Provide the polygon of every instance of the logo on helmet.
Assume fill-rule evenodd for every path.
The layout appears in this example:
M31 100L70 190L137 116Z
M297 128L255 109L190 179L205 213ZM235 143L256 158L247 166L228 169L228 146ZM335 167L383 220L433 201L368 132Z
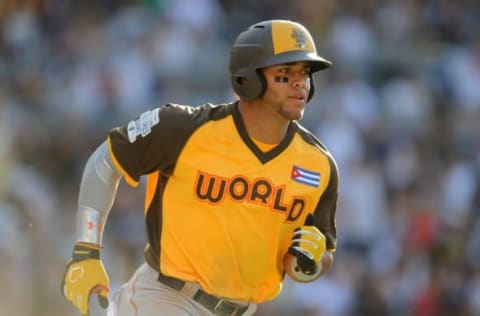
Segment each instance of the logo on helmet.
M296 27L292 29L291 37L295 40L296 44L296 47L302 49L304 49L306 46L306 42L307 38L305 34L300 28Z

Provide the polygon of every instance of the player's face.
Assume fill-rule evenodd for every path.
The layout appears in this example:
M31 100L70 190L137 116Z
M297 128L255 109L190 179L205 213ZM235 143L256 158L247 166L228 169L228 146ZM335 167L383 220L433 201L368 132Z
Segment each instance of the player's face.
M310 74L311 72L309 64L304 62L299 62L272 66L262 69L267 82L267 88L262 98L263 103L282 117L287 120L298 120L302 118L310 89Z

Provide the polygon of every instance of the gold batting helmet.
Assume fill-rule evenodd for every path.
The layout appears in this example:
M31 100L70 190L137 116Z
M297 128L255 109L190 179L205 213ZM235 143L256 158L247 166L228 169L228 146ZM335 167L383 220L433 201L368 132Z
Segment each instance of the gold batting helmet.
M313 38L305 27L299 23L287 20L268 20L252 25L246 30L239 34L232 47L230 53L230 63L229 67L231 79L231 83L234 90L240 97L249 100L259 97L263 94L266 88L265 79L260 69L264 67L294 62L309 62L311 67L311 73L327 68L331 65L331 62L318 55ZM314 81L312 75L310 75L311 88L307 101L310 100L314 93Z

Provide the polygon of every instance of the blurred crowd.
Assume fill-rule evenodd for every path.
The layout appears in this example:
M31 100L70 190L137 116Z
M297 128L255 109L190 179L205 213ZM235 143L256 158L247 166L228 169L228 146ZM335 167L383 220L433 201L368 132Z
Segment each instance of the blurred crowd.
M337 213L338 243L334 266L327 276L311 284L294 284L287 280L280 298L259 306L257 316L380 316L469 316L480 314L480 2L472 0L367 0L363 1L305 0L290 1L256 0L119 0L89 1L57 0L0 0L0 255L0 315L76 315L60 294L61 278L75 238L76 199L82 171L89 153L104 140L108 129L128 121L147 109L168 102L195 105L233 101L228 74L228 51L236 35L247 26L264 19L283 18L302 22L315 38L319 54L333 61L333 67L316 75L316 93L308 106L302 123L316 133L336 157L340 171L340 198ZM144 257L143 188L133 189L122 183L105 231L103 257L115 291L127 279Z

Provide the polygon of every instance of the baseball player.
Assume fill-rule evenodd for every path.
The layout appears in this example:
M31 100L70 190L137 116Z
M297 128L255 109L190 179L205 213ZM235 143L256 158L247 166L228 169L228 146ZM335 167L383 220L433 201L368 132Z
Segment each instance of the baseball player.
M328 67L332 64L318 55L312 37L303 25L289 20L269 20L253 25L239 35L233 45L230 55L231 84L238 97L236 101L224 104L207 104L197 107L166 104L146 112L124 125L111 130L105 142L96 149L87 161L80 184L76 242L63 278L62 290L65 297L85 316L89 313L89 297L97 294L102 306L108 306L109 279L101 260L102 232L114 200L119 182L122 178L135 187L143 175L147 179L144 211L148 240L145 250L145 262L112 298L108 313L117 316L167 316L252 315L258 303L274 299L280 292L285 274L297 282L311 282L326 272L332 263L336 242L335 216L338 186L338 172L336 164L330 153L314 135L299 124L306 104L314 94L313 73Z

